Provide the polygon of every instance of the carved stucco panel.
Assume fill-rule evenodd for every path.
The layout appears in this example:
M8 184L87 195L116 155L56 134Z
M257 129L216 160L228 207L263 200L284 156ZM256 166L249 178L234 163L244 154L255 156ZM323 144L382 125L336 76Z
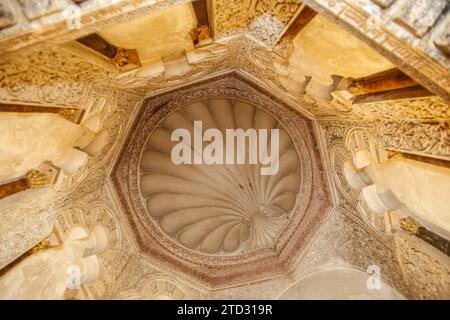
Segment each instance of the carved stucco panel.
M435 120L446 120L450 119L450 105L440 98L435 96L430 97L406 100L387 101L374 103L354 104L353 107L361 116L374 120L380 119L387 120L392 120L396 119L401 120L415 121L420 120L424 121Z
M102 120L102 128L108 129L109 134L108 141L100 154L95 157L89 159L87 164L71 176L62 176L58 183L58 190L67 194L71 193L76 187L83 184L85 187L83 194L73 193L79 196L86 194L95 189L98 183L103 184L106 178L125 136L125 133L130 126L130 122L138 108L142 97L135 94L128 93L118 89L112 88L99 84L93 87L87 94L88 98L86 99L89 111L100 116Z
M56 47L51 47L27 54L22 54L15 57L0 59L0 100L4 101L33 103L63 106L80 107L83 103L83 98L92 82L97 79L105 77L106 73L103 69L96 66Z
M114 163L110 160L115 157L124 137L124 133L135 110L140 101L140 97L135 95L100 86L94 86L89 92L89 106L83 105L88 113L99 114L103 119L102 126L108 128L110 136L108 142L100 154L91 159L73 176L66 176L62 174L53 189L49 187L29 197L19 201L10 208L0 212L3 217L2 227L6 229L1 234L2 240L0 264L1 267L20 256L45 237L49 235L53 228L55 220L60 234L72 224L80 224L89 227L94 223L93 219L104 226L110 233L110 249L100 257L104 260L102 268L106 269L102 276L92 287L93 295L100 297L120 271L130 252L130 241L118 231L120 225L127 225L123 223L118 223L118 218L123 216L117 212L117 205L111 202L111 194L105 186L109 169ZM84 101L84 96L80 96L78 101Z
M346 146L346 139L351 131L360 130L364 132L371 133L373 132L373 125L367 121L357 121L359 122L340 120L320 120L319 123L324 133L326 154L330 165L330 170L336 191L339 205L347 209L350 214L354 214L356 218L361 219L361 215L357 211L358 193L353 190L348 183L343 173L343 166L345 162L352 159L352 156Z
M411 297L415 299L450 299L450 258L424 242L412 236L403 234L397 237L396 241L403 271Z
M168 273L152 262L145 258L138 256L132 256L121 274L117 279L110 291L102 298L107 299L135 300L140 299L150 300L162 295L175 299L209 299L208 292L197 285L182 280L182 276Z
M246 31L260 41L268 45L272 45L280 37L283 30L295 15L300 7L302 2L301 0L291 0L287 1L281 0L234 0L230 1L226 0L214 0L213 4L215 18L214 23L215 33L219 36L227 35L233 33Z
M0 218L2 222L0 225L0 270L13 261L32 248L37 243L46 237L53 231L54 211L51 207L51 203L55 193L49 187L21 198L15 203L0 211Z
M109 246L106 252L102 253L99 257L101 261L101 277L93 283L83 286L83 291L86 298L99 299L109 292L115 280L120 274L136 248L126 222L123 218L123 214L108 180L108 175L120 146L123 142L131 120L142 97L100 85L94 85L88 93L88 107L86 112L97 114L103 119L102 127L109 129L109 138L107 143L100 154L93 158L73 176L62 176L56 187L59 193L54 201L56 230L61 233L72 225L80 224L88 228L96 224L104 226L108 233Z
M80 199L71 199L70 194L59 208L55 209L55 228L58 234L62 235L70 227L76 225L81 225L89 230L95 225L100 225L104 227L108 236L108 247L106 251L99 255L101 264L100 277L93 283L84 285L83 289L86 293L87 297L99 299L109 292L116 278L120 275L122 271L135 249L128 230L120 212L120 207L114 202L112 194L105 185L85 195ZM82 185L72 192L76 193L84 193L84 189Z

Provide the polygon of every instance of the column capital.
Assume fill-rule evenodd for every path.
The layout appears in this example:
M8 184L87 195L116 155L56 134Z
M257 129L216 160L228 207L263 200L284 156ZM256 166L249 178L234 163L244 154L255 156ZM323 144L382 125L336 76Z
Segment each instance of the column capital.
M43 174L36 170L31 170L26 174L25 178L28 184L29 188L34 189L39 188L47 184L49 181L48 177L44 174Z

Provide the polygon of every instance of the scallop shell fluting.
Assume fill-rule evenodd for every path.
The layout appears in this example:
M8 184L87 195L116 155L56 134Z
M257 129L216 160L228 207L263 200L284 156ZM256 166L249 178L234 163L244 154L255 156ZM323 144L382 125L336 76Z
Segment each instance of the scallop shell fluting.
M280 123L271 115L265 111L243 101L220 98L206 100L190 104L166 116L149 137L140 161L141 177L140 186L141 194L146 203L148 213L153 221L167 235L187 248L204 253L218 255L242 253L264 248L272 248L294 212L301 185L300 160L290 136ZM185 128L194 135L194 121L202 121L203 131L212 128L217 128L225 135L225 129L269 129L279 129L279 170L275 175L260 175L261 164L220 164L216 165L198 164L174 164L171 159L171 150L178 142L171 141L171 131L180 128ZM271 148L269 138L266 148Z

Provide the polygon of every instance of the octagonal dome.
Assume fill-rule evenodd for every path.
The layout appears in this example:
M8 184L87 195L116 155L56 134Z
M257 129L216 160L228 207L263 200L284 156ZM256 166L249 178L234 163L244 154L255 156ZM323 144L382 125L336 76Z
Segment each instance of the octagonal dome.
M310 120L300 115L241 76L231 74L145 99L113 172L113 182L142 253L152 259L156 259L176 272L182 272L212 286L221 286L259 280L289 271L295 260L318 227L330 204L317 150L313 126ZM268 134L267 139L258 139L258 152L270 157L273 148L271 134L276 131L279 151L270 164L277 168L272 174L262 175L260 170L270 162L250 162L250 138L242 145L235 144L232 154L244 154L244 163L227 163L227 130L259 131L264 128ZM208 129L215 129L223 138L222 162L204 164L202 153L215 138L201 140ZM173 150L176 145L182 146L181 156L188 151L188 163L173 162ZM190 137L188 141L173 139L172 134L180 128Z

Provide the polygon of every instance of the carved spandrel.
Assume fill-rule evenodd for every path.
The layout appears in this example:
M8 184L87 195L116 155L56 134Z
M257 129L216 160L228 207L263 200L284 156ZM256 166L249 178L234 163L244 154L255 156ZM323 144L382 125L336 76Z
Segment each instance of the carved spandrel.
M49 105L68 106L72 107L80 105L82 96L86 89L92 82L92 80L100 78L105 75L104 69L96 66L56 47L31 53L25 56L8 58L0 63L0 97L2 101L26 102L27 104L34 103Z
M414 299L450 299L450 271L449 258L425 244L421 241L410 236L402 235L396 239L400 258L403 266L403 271L411 294Z
M402 151L408 151L415 154L432 156L437 158L446 160L450 159L450 121L444 121L415 122L407 121L388 121L381 121L377 130L378 136L384 147Z
M411 1L407 1L398 13L396 17L396 21L407 26L409 28L418 36L421 37L425 35L428 31L435 23L448 4L448 0L415 0Z
M7 1L2 1L0 4L0 29L14 25L17 23L17 15L14 9L13 8L11 1L5 0Z

